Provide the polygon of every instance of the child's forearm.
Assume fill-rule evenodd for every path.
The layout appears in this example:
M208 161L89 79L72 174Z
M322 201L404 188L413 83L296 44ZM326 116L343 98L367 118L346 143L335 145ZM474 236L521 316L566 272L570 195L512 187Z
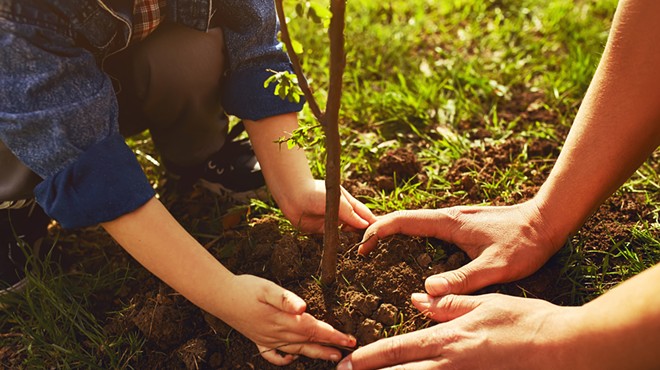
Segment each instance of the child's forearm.
M225 268L192 237L178 223L157 199L153 198L140 208L115 220L101 224L131 255L153 273L196 305L219 318L256 343L267 360L281 365L288 364L294 359L293 355L282 356L266 349L279 348L286 351L282 346L292 343L309 343L296 347L296 353L311 357L338 361L340 354L336 348L320 346L314 342L327 343L339 346L354 346L354 338L341 333L325 323L318 321L305 312L306 306L302 299L272 282L250 275L234 275Z
M229 271L189 234L171 215L158 199L153 198L140 208L115 220L101 224L106 231L131 255L146 268L199 307L217 316L222 316L222 293L234 275Z
M660 10L660 3L652 1L622 1L618 9L604 54L556 164L535 200L540 206L543 215L552 225L552 232L559 239L564 239L584 222L598 204L614 192L654 150L660 143L660 72L657 67L660 63L660 50L656 46L660 40L660 25L655 16Z
M283 137L288 137L293 131L299 127L296 113L289 113L263 119L258 121L245 120L245 125L259 161L270 191L273 197L283 211L300 204L301 200L294 198L298 195L303 194L304 186L313 186L313 177L309 168L309 164L303 149L296 147L289 149L285 143L280 144L276 141Z

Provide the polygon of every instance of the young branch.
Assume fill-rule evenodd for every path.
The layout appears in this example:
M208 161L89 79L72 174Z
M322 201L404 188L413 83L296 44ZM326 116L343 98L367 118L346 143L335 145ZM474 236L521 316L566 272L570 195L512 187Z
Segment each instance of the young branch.
M325 113L321 111L314 97L303 73L299 58L294 51L283 8L283 0L275 0L283 41L285 45L300 87L314 115L324 128L326 139L326 177L325 181L326 193L326 210L325 215L323 256L321 264L321 282L325 285L332 285L336 279L337 254L339 243L339 210L341 190L340 183L340 159L341 145L339 137L339 113L341 102L343 74L345 66L344 33L346 0L331 0L331 10L332 16L329 27L330 49L330 83Z
M299 85L312 112L319 122L323 124L324 114L320 109L320 108L312 93L311 89L303 73L300 61L298 56L294 51L283 8L283 0L276 0L275 2L283 41L285 45L295 73L298 79Z

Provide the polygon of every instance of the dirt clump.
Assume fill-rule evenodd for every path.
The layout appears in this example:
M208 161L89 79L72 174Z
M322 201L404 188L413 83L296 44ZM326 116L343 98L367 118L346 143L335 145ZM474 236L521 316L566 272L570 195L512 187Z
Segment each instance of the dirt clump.
M393 150L388 151L379 161L377 169L377 176L375 180L378 188L387 191L391 191L402 184L410 181L417 182L423 182L427 180L427 176L425 175L421 164L412 150L408 148L398 148Z

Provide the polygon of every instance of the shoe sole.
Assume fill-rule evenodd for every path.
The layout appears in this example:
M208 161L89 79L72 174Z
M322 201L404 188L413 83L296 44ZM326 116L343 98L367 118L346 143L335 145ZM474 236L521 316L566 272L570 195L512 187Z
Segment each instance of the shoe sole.
M245 204L249 203L251 199L258 199L266 202L270 197L268 192L266 186L254 190L250 190L243 192L239 192L233 191L217 183L213 183L201 178L198 182L200 186L214 193L224 199L234 202Z

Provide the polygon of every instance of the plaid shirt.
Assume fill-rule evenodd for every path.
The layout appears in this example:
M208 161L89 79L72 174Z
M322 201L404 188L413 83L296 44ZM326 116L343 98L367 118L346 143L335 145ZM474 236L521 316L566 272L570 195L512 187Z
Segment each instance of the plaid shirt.
M131 39L131 43L142 40L155 30L160 23L164 20L166 12L165 13L166 0L136 0L134 4L133 13L134 17L133 26L133 34Z

